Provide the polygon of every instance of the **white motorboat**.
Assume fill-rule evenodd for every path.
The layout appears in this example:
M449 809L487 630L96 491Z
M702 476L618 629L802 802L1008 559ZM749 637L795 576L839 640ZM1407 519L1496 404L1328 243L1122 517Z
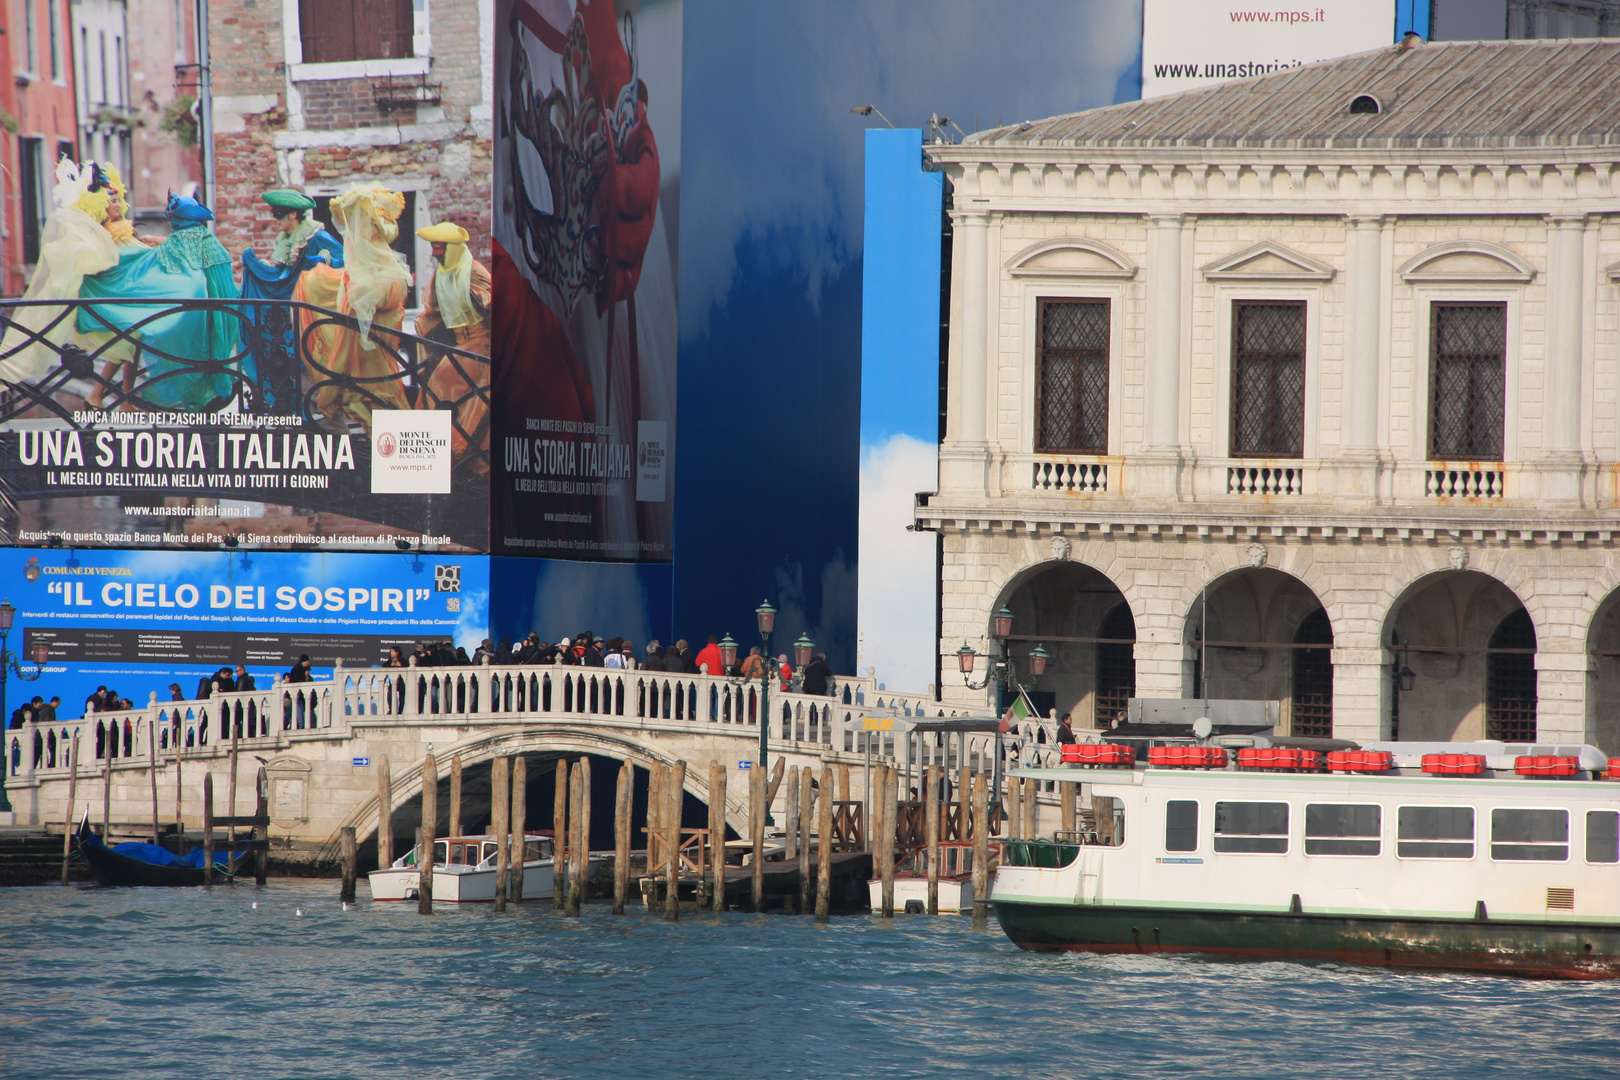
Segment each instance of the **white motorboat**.
M435 841L431 896L436 903L479 903L494 902L497 872L497 840L491 835L441 838ZM522 873L522 895L525 902L552 898L554 883L554 852L552 836L529 832L525 837L521 872L514 861L511 874ZM379 901L418 900L421 871L417 846L387 867L368 874L373 899ZM588 874L593 874L606 860L593 855L589 860Z
M942 841L940 845L940 870L938 882L938 911L942 914L970 912L975 901L972 881L973 845L972 841ZM928 847L924 845L912 849L896 864L894 879L894 910L919 914L927 911L928 877ZM870 906L875 911L880 910L882 901L882 878L874 878L869 881ZM1001 840L990 840L989 875L994 873L999 862Z

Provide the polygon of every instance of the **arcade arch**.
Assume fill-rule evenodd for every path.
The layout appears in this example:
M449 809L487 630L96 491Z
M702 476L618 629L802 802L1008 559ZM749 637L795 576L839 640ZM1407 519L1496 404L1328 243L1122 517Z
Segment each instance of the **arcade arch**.
M1450 570L1431 574L1414 583L1391 608L1384 625L1384 640L1391 651L1390 737L1405 741L1472 741L1486 738L1528 743L1536 738L1537 693L1535 660L1536 634L1532 619L1519 597L1501 581L1476 570Z
M1328 614L1314 592L1300 579L1275 568L1238 569L1211 582L1194 602L1186 619L1184 640L1188 648L1186 697L1281 700L1283 730L1295 736L1328 737L1332 736L1333 674L1331 659L1333 632Z
M1085 563L1066 561L1043 564L1007 587L998 599L996 608L1006 607L1013 614L1013 634L1007 643L1021 682L1032 689L1033 702L1044 713L1052 709L1060 716L1071 713L1074 728L1107 727L1124 712L1126 700L1135 694L1135 618L1123 592L1103 573ZM1028 655L1039 644L1050 655L1045 676L1033 681L1028 675Z
M1620 754L1620 588L1604 599L1594 616L1588 630L1587 645L1589 652L1586 687L1586 723L1587 739L1611 755Z

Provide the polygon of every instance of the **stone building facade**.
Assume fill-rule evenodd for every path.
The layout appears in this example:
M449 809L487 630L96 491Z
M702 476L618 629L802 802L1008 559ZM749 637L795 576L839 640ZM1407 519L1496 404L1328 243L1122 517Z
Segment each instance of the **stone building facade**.
M964 641L986 660L993 611L1011 609L1016 664L1039 642L1054 658L1037 687L1080 726L1109 723L1129 697L1275 698L1293 733L1370 738L1593 742L1620 754L1620 80L1620 41L1425 44L1405 45L1197 91L996 130L928 150L954 183L947 420L937 492L919 498L916 525L943 533L941 666L952 673ZM946 701L983 705L986 696L946 678Z
M449 218L469 229L474 257L488 260L491 206L493 0L212 0L208 5L215 129L218 236L230 251L269 244L273 223L258 196L266 189L291 186L315 197L336 194L354 182L378 181L406 193L408 203L399 245L421 281L431 262L427 246L413 236L416 227Z

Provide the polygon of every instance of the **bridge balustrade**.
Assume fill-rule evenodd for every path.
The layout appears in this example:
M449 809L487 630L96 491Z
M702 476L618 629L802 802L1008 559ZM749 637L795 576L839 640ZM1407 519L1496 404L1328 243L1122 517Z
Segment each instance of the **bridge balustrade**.
M960 747L923 748L920 761L912 762L908 731L919 720L954 715L925 696L880 691L871 679L842 678L834 694L822 696L772 688L768 703L762 700L760 683L715 676L556 666L496 666L485 664L476 667L373 669L334 668L333 678L304 683L275 680L268 689L224 692L205 699L159 702L154 692L146 708L101 712L78 720L41 726L36 720L6 733L7 773L26 782L67 775L72 737L80 734L81 768L144 769L181 759L223 757L235 739L238 749L265 757L293 750L302 740L346 741L358 726L393 724L400 721L496 724L537 720L686 728L756 739L762 718L770 723L772 745L789 752L842 753L895 762L908 770L929 763L961 765ZM1056 758L1056 740L1032 719L1007 738L1006 766ZM995 756L995 737L974 735L967 740L967 763L988 770Z

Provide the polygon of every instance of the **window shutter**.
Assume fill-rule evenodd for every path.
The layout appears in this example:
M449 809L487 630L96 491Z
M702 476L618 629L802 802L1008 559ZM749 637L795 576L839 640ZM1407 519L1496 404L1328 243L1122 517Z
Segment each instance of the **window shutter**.
M304 63L330 63L356 59L355 26L359 11L364 5L357 0L299 0L299 25Z

